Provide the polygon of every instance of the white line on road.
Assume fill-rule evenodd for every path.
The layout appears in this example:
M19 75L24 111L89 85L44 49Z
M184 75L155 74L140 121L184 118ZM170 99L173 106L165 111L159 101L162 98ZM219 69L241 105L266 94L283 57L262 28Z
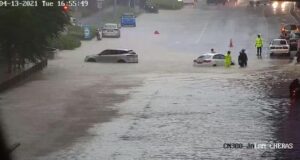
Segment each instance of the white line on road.
M208 23L205 23L204 27L203 27L199 36L195 41L195 44L198 44L202 38L203 35L208 25Z

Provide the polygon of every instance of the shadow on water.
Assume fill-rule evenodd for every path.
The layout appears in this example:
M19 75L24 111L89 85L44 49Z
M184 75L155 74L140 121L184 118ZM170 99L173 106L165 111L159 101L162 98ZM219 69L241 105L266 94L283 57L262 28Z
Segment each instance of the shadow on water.
M300 77L299 72L297 76L295 73L277 70L266 73L268 74L262 74L262 81L260 81L262 89L264 89L268 96L268 100L272 106L272 114L268 115L268 118L272 123L270 127L275 129L273 133L276 140L272 143L293 143L293 149L274 149L275 157L279 159L300 159L300 102L292 102L289 98L289 85L292 80L296 77Z
M280 108L284 108L288 111L286 112L288 113L279 115L281 113L280 112L275 116L279 116L278 117L277 121L273 124L278 127L278 129L275 136L278 138L278 142L281 143L293 143L293 149L284 149L276 150L278 159L279 158L286 158L295 159L295 158L299 159L300 157L300 120L300 104L298 101L297 103L293 102L289 102L287 103L283 103L278 105L277 107L278 111Z

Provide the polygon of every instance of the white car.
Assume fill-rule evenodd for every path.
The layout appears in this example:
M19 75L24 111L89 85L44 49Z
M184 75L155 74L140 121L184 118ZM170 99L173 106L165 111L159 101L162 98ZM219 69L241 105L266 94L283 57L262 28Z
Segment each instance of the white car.
M290 53L290 47L286 39L273 39L270 43L269 48L270 56L281 54L284 54L289 55Z
M102 36L105 37L115 37L120 38L121 34L118 24L112 23L107 23L103 26L102 31Z
M99 54L86 56L85 61L88 62L109 62L126 63L138 63L138 56L133 50L123 49L108 49L106 50L105 50L100 53Z
M196 59L194 61L194 65L199 66L224 66L225 64L225 56L223 54L215 53L206 53L204 54L203 54Z

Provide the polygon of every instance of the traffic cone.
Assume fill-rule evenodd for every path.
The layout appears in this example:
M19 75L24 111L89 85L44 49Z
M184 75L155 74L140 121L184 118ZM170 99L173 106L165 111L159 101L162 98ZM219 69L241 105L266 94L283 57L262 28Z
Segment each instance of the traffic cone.
M233 42L231 38L230 41L229 47L232 48L233 48Z
M157 30L153 33L157 35L158 34L160 34Z

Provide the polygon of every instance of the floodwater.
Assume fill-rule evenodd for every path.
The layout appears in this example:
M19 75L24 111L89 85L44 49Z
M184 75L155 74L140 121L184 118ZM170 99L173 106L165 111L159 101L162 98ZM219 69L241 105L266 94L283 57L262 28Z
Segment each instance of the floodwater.
M145 79L143 87L139 87L131 91L131 99L114 107L118 108L120 117L115 119L108 123L96 125L88 131L92 137L82 142L46 157L40 159L85 159L89 160L96 159L195 159L221 159L230 158L257 159L264 157L268 159L272 159L276 156L277 150L265 149L249 149L245 148L237 149L226 149L223 147L224 143L241 143L246 146L249 143L268 143L275 142L279 140L274 134L277 130L277 126L271 125L279 120L274 116L278 112L277 107L283 99L273 99L268 97L267 88L259 83L257 79L258 74L249 74L249 75L233 73L229 74L220 74L216 75L208 73L199 74L153 75ZM287 141L283 143L291 143Z
M262 32L267 45L269 39L276 38L281 18L290 21L287 14L280 15L266 14L267 9L257 8L222 6L199 6L199 8L188 7L178 11L162 11L158 14L145 14L138 18L138 26L134 28L122 28L121 39L104 39L100 42L95 40L83 42L81 47L72 51L62 51L56 59L49 62L48 68L35 76L26 83L2 94L0 104L5 125L11 142L20 142L21 146L14 154L15 159L42 160L90 160L175 159L280 159L299 158L299 111L296 106L291 104L288 97L288 84L294 77L299 77L298 66L285 59L269 59L264 52L263 59L256 59L253 44L248 42L254 40L258 32ZM238 49L245 48L249 56L249 64L247 68L240 68L234 65L230 68L218 67L194 67L191 62L202 52L208 51L212 46L216 46L215 50L221 53L231 49L233 53L233 60L237 60ZM107 48L131 48L139 54L139 64L113 64L83 63L85 55L96 54ZM274 144L275 142L286 143L293 143L293 149L247 148L247 144ZM245 147L229 149L227 144L233 143L242 144ZM229 38L233 39L235 48L228 48ZM154 30L160 30L160 35L153 35Z

